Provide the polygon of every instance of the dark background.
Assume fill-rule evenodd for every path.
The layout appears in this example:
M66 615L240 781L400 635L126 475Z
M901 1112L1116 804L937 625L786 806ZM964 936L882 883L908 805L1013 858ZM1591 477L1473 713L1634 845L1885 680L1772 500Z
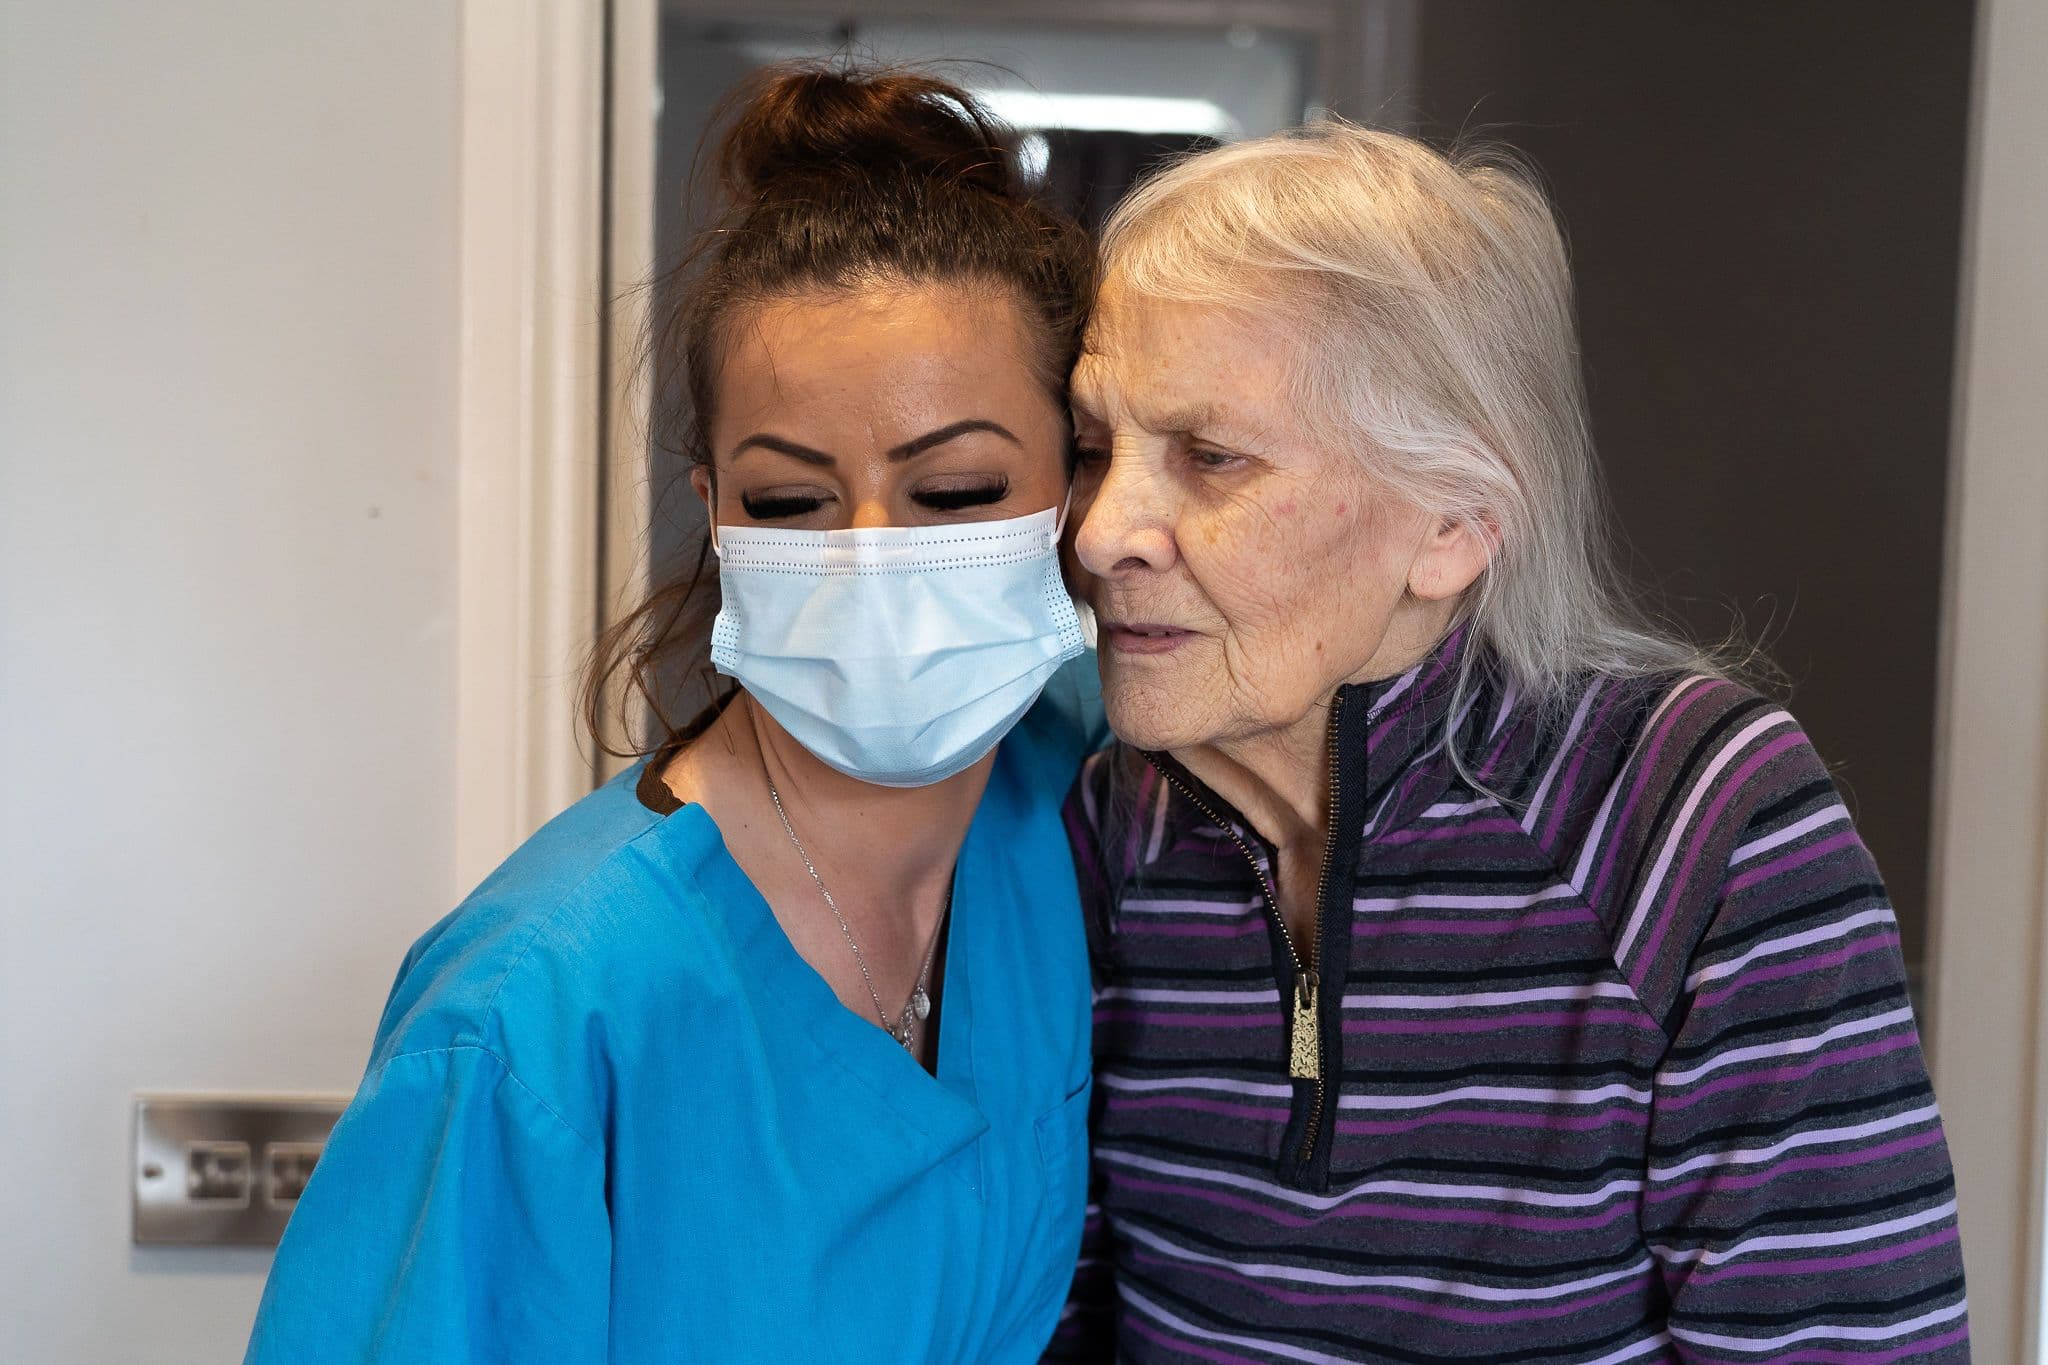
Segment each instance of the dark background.
M1633 566L1698 638L1725 635L1735 608L1787 676L1792 707L1831 764L1891 889L1913 965L1924 951L1937 649L1973 12L1969 3L1622 5L1592 1L1434 0L1424 6L1415 109L1421 132L1437 140L1479 131L1515 146L1536 164L1558 203L1574 256L1595 435Z

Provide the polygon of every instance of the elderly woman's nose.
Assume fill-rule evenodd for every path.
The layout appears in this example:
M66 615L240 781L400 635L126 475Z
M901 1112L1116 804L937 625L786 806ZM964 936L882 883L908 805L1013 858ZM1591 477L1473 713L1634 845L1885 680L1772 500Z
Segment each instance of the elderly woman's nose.
M1173 562L1175 550L1169 509L1163 503L1154 481L1130 462L1113 459L1088 504L1075 538L1075 553L1085 569L1101 578L1136 569L1163 570Z

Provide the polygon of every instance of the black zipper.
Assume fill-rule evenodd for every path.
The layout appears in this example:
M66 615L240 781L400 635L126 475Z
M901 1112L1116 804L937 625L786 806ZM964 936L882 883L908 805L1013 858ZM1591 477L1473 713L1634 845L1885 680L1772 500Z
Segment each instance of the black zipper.
M1326 1012L1335 1023L1337 1011L1327 1010L1321 997L1325 910L1335 855L1350 833L1341 800L1344 794L1340 721L1345 701L1342 689L1331 701L1327 736L1329 792L1326 840L1308 934L1306 962L1287 929L1275 886L1237 826L1224 817L1173 772L1148 754L1147 759L1192 805L1229 834L1258 880L1271 922L1283 947L1292 979L1275 978L1283 1001L1290 997L1289 1074L1293 1079L1310 1081L1311 1096L1292 1163L1298 1173L1309 1176L1323 1127L1329 1050L1322 1025Z

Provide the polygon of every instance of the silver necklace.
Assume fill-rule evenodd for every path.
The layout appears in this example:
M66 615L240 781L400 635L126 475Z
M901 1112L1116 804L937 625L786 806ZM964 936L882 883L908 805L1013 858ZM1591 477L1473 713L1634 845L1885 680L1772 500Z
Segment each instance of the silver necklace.
M814 865L788 817L775 784L763 769L772 802L784 830L826 903L853 953L882 1027L907 1051L914 1052L913 1037L915 1027L930 1015L931 1003L927 988L939 935L949 915L952 899L950 881L945 903L926 950L920 972L909 998L893 1022L881 1002L863 953L848 923Z

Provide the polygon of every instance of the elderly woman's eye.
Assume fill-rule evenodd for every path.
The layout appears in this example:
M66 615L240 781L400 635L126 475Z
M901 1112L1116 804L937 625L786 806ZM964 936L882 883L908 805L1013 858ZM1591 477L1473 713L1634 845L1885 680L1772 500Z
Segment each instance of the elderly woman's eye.
M1225 451L1200 447L1192 447L1188 453L1188 459L1202 469L1217 470L1231 467L1240 461L1241 457Z
M1078 467L1100 466L1109 459L1110 452L1103 447L1076 442L1073 447L1074 464Z

